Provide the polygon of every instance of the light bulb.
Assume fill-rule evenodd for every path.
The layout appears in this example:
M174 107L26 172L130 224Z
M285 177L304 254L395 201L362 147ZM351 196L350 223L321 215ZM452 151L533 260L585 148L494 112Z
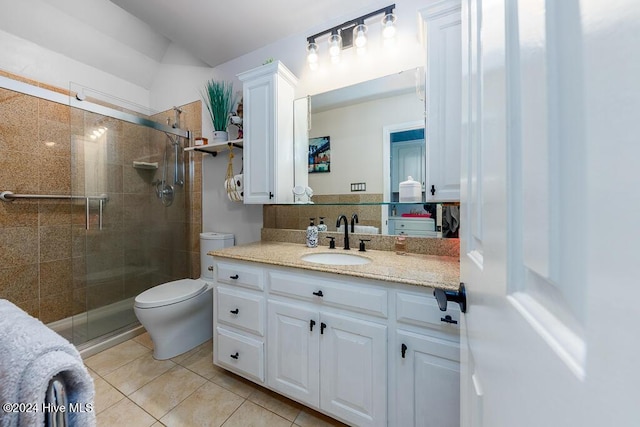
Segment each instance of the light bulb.
M335 33L336 34L332 34L329 38L329 53L332 58L332 61L335 62L333 58L338 57L339 59L341 47L341 37L339 34Z
M396 31L395 24L396 18L393 13L389 13L384 16L382 20L383 32L383 38L388 39L394 37Z
M309 42L307 48L307 60L311 68L313 69L313 64L317 65L318 57L318 45L314 42Z
M354 43L357 49L358 48L363 48L367 43L367 39L366 34L367 30L367 26L363 24L358 24L354 29Z

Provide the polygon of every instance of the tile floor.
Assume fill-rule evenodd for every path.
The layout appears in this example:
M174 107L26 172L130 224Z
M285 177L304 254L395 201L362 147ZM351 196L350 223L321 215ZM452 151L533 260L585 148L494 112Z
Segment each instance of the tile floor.
M212 360L212 345L210 341L186 353L165 361L154 360L152 356L153 344L146 333L85 359L85 363L94 380L96 392L95 407L97 415L98 427L125 426L129 427L168 426L280 427L343 426L345 425L213 365Z

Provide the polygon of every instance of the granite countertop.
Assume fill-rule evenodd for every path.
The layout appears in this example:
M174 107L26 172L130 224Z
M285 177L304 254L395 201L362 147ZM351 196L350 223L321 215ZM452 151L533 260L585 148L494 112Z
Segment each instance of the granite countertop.
M335 249L329 249L325 246L314 248L309 248L301 244L266 241L236 246L209 252L208 254L216 257L255 262L352 276L449 290L457 290L459 286L459 258L416 254L398 255L394 252L390 251L368 250L362 253L357 250L345 251L341 248ZM372 263L361 265L326 265L302 261L301 256L312 253L346 253L370 258Z

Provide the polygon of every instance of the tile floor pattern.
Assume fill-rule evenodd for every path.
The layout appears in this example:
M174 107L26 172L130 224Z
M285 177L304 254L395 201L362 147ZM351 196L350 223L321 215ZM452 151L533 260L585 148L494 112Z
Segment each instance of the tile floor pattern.
M213 365L211 340L186 353L165 361L154 360L152 356L153 343L146 333L85 359L85 363L94 380L96 392L95 406L98 427L126 426L131 427L163 426L228 427L308 427L341 426L345 425Z

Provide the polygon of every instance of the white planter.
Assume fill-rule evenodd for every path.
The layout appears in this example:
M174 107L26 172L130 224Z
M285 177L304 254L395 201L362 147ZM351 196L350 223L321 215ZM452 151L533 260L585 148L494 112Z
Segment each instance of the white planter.
M216 142L223 142L228 140L228 133L225 131L214 131L213 134L213 141Z

